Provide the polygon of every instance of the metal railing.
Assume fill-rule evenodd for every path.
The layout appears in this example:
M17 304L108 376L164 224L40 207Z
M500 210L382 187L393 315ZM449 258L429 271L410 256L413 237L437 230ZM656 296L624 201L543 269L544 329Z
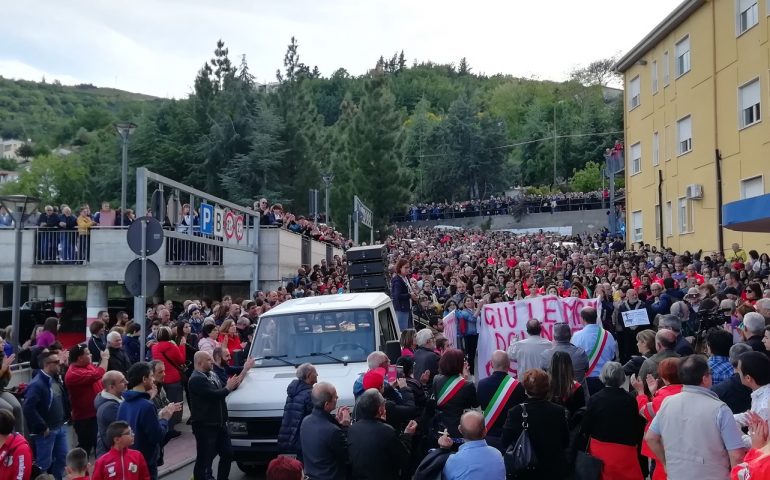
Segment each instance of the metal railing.
M427 206L415 207L405 215L391 215L391 222L409 222L429 220L437 220L486 216L506 215L511 214L521 204L517 201L503 201L499 202L487 202L472 204L457 204L449 206ZM555 206L551 206L553 198L546 197L538 198L528 198L521 201L526 214L541 213L564 212L591 210L609 208L609 199L595 196L577 198L555 198ZM616 202L621 201L625 196L621 193Z
M54 264L71 265L84 264L88 263L90 256L90 247L91 237L90 232L87 234L81 234L76 230L37 229L35 237L35 250L34 263L39 265L42 264Z
M182 240L175 238L166 238L166 265L194 265L221 266L223 258L223 247L204 243L197 242L193 240Z

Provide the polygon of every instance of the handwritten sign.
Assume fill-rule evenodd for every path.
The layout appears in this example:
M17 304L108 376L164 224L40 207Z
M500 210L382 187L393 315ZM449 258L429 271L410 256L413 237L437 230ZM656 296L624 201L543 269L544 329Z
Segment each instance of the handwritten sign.
M597 309L599 318L601 318L601 303L596 299L565 298L550 295L529 299L485 305L482 310L478 325L479 338L477 347L475 376L477 381L490 375L492 370L491 363L491 355L496 350L506 351L512 340L527 338L526 323L533 318L542 321L542 337L552 340L553 334L553 326L557 323L565 323L571 326L572 333L583 328L580 312L583 308L590 307ZM457 347L457 326L454 313L450 313L443 319L444 333L452 347ZM513 363L511 367L512 372L516 373L516 367Z
M622 318L623 322L626 327L632 327L646 325L650 324L646 309L638 309L622 312Z

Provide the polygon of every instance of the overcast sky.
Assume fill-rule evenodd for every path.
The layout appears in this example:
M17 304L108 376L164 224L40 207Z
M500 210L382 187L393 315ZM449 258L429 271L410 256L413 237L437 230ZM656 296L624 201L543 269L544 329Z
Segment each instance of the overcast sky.
M111 0L27 0L3 2L0 32L0 73L3 77L53 81L58 78L64 84L85 83L166 97L186 97L191 91L196 72L212 54L218 38L225 40L234 64L245 54L253 75L261 82L273 82L291 36L299 40L301 62L318 66L324 77L341 67L358 76L372 67L380 55L388 56L403 49L410 65L413 61L456 62L466 56L474 73L511 75L563 81L574 67L629 50L676 6L680 0L556 0L552 1L358 0L137 0L120 2Z

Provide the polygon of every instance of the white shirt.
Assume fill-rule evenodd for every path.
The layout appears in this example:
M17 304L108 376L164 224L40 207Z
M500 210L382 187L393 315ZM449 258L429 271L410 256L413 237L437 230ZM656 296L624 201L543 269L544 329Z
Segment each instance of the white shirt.
M770 420L770 384L759 387L759 388L751 393L751 406L750 411L756 413L765 420ZM747 413L741 413L737 414L734 414L734 420L741 426L748 426ZM743 435L744 444L745 444L747 448L751 448L751 437L748 435Z
M542 352L551 348L552 344L550 341L540 336L530 336L530 337L517 341L511 343L508 348L507 352L510 359L517 362L517 371L519 376L528 370L536 368L541 368L542 362Z

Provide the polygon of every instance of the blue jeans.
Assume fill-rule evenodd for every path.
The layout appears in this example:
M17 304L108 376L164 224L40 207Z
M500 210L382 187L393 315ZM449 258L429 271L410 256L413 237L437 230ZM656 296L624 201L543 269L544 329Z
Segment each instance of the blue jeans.
M61 480L65 472L66 456L68 452L67 439L67 430L65 425L56 429L50 430L48 436L38 435L33 437L35 448L35 462L43 471L47 471L53 475L56 480Z
M408 328L412 328L410 320L411 316L411 311L400 311L396 310L395 312L400 331L402 332Z

